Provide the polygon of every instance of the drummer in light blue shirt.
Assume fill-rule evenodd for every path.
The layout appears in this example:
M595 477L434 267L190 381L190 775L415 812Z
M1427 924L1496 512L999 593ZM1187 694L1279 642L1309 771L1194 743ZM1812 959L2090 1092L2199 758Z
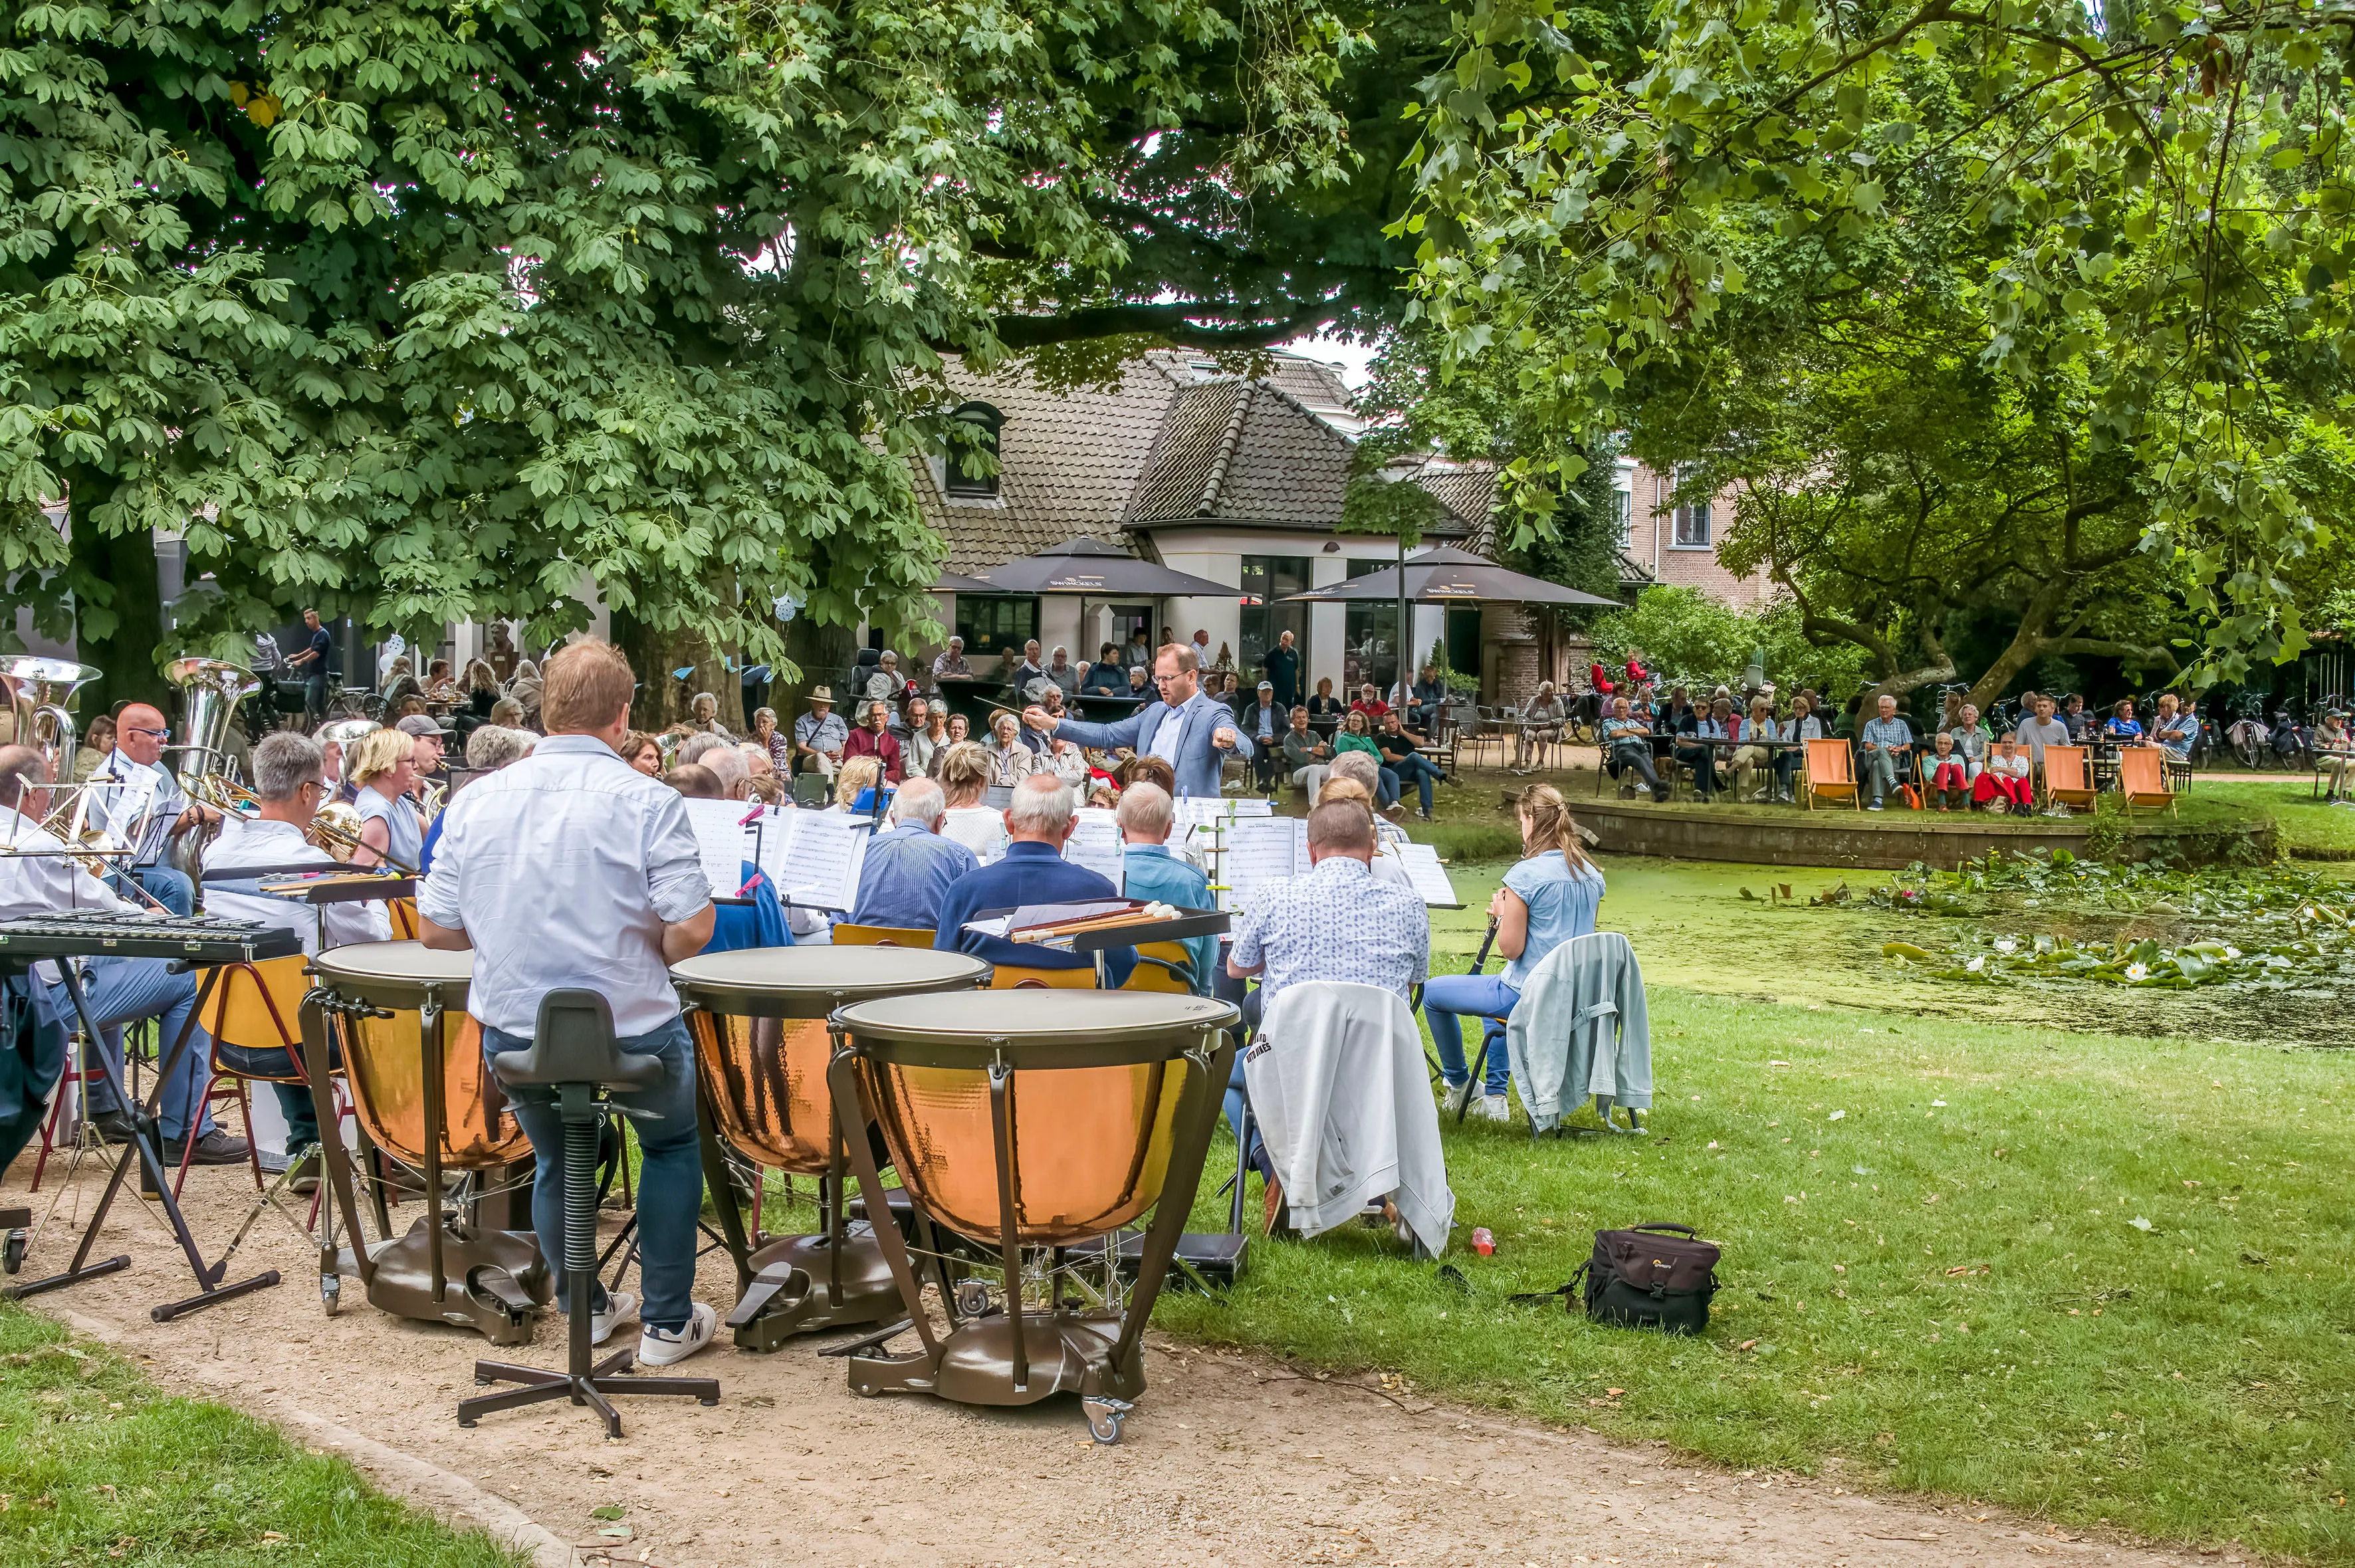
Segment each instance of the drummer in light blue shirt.
M1488 910L1497 925L1496 948L1508 961L1500 975L1433 976L1423 987L1424 1011L1439 1054L1448 1109L1457 1109L1473 1091L1462 1042L1461 1018L1485 1018L1488 1041L1481 1113L1491 1120L1508 1120L1509 1067L1501 1020L1509 1015L1529 974L1561 944L1594 931L1605 879L1582 852L1573 821L1561 795L1550 785L1537 785L1525 792L1518 807L1526 857L1509 869Z

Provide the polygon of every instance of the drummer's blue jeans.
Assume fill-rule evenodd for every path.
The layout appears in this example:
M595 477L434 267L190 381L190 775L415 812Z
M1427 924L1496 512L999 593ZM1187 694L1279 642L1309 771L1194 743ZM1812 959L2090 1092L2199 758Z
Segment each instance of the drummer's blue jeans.
M675 1019L658 1029L617 1041L623 1053L657 1055L666 1066L662 1079L648 1090L613 1093L613 1102L645 1114L623 1118L638 1140L643 1156L636 1189L637 1244L645 1298L639 1313L643 1325L675 1331L686 1325L692 1312L697 1223L704 1189L698 1137L693 1048L683 1019ZM535 1230L561 1307L564 1300L562 1171L563 1127L554 1087L522 1084L507 1091L509 1101L537 1155L533 1208ZM529 1040L485 1028L482 1036L486 1061L501 1051L527 1050ZM592 1307L601 1311L606 1306L606 1292L599 1283L591 1286Z
M1465 1016L1482 1017L1490 1038L1484 1071L1485 1093L1492 1097L1506 1094L1509 1081L1508 1058L1502 1024L1494 1019L1509 1015L1520 993L1496 975L1434 976L1424 983L1423 1008L1440 1061L1443 1079L1451 1089L1465 1083L1469 1074L1459 1019Z

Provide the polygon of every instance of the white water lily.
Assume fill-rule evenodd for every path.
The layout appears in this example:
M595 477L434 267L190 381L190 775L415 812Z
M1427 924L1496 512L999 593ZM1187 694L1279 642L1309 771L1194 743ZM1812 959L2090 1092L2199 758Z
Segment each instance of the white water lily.
M2147 977L2150 972L2147 965L2137 962L2128 965L2125 972L2126 978L2130 981L2139 981Z
M1983 972L1987 962L1986 955L1981 955L1971 957L1966 965L1966 971L1974 973Z
M2224 947L2224 956L2229 960L2236 960L2242 956L2241 951L2237 947L2228 944Z
M2008 936L1996 939L1994 945L1998 952L2004 955L2009 955L2017 951L2019 944L2017 939Z

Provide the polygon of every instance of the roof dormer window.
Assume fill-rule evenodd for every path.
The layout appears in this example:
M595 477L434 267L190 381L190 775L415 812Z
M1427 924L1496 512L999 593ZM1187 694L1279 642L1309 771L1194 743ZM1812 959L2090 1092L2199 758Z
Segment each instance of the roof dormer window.
M1005 417L995 406L970 400L952 411L951 418L966 428L951 439L943 464L943 487L948 497L962 500L993 500L1000 496L1000 433Z

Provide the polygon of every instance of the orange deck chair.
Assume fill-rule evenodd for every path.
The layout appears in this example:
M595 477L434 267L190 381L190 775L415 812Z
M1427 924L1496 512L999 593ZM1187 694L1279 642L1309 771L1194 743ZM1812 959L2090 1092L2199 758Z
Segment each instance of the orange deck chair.
M1818 795L1847 798L1853 808L1861 809L1859 792L1855 776L1853 753L1847 739L1812 739L1806 741L1807 805L1812 809Z
M2165 808L2172 814L2176 812L2176 793L2165 787L2165 754L2160 749L2146 747L2126 747L2119 754L2119 783L2127 810Z
M2044 748L2042 771L2045 800L2074 809L2092 810L2096 793L2092 784L2088 748L2081 746L2048 746Z

